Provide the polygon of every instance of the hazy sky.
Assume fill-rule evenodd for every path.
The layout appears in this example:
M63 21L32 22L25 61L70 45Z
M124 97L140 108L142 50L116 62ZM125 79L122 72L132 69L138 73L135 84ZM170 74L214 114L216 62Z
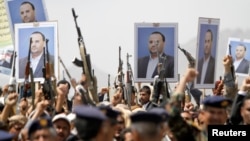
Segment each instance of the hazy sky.
M220 18L220 24L219 29L221 34L220 36L219 43L222 47L219 51L220 57L225 56L227 38L232 36L240 38L250 38L249 32L245 33L245 32L250 30L249 8L250 0L168 0L69 0L44 0L49 20L58 20L59 53L64 62L67 67L72 68L70 73L77 78L81 75L76 73L79 68L73 67L71 62L74 57L75 56L79 58L79 50L77 42L77 34L71 10L73 7L78 17L78 24L81 29L87 50L91 55L92 68L101 70L106 76L99 76L106 79L109 73L113 77L116 75L118 67L118 47L121 46L122 59L126 62L126 54L128 53L133 55L134 51L134 23L146 22L153 23L162 23L171 22L178 23L178 42L182 47L191 52L192 55L196 56L196 46L198 30L198 17ZM178 60L178 69L180 74L182 74L187 65L181 64ZM99 83L99 87L106 85L106 80L101 80ZM179 59L186 59L183 54L179 52L178 54ZM131 56L130 63L134 69L134 58ZM124 63L123 67L126 72L126 63ZM221 75L223 73L218 71L217 76ZM3 76L3 79L8 79L7 77Z

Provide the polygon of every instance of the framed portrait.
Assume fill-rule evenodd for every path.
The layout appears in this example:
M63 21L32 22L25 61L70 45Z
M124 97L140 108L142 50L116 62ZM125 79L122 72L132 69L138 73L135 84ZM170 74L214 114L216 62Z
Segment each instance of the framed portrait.
M250 40L248 39L243 39L230 37L228 41L227 54L232 56L233 60L234 69L236 74L236 75L241 76L247 76L249 75L249 71L250 55Z
M134 28L135 26L135 38L134 65L135 82L153 82L155 77L160 76L165 78L169 82L174 82L178 81L177 58L178 36L178 23L135 23ZM161 69L157 69L160 63Z
M11 31L12 36L14 39L14 25L18 23L23 23L38 22L42 22L47 21L47 11L45 7L44 0L5 0L6 9Z
M15 50L17 51L16 64L16 74L17 82L24 82L25 78L27 78L27 73L25 76L26 68L29 68L29 64L33 71L34 81L38 81L43 82L44 80L43 68L45 68L45 64L49 63L51 72L50 70L51 75L57 78L58 78L58 30L57 21L52 21L48 22L27 23L23 23L15 24Z
M219 29L220 19L210 18L206 18L200 17L199 20L198 31L197 42L196 65L196 69L199 73L195 81L194 87L197 88L214 88L215 79L216 71L217 53L218 39Z

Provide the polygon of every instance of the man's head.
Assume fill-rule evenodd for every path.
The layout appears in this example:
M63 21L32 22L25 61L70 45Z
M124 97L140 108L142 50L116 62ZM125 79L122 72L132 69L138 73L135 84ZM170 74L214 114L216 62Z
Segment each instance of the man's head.
M160 32L156 31L152 33L151 34L149 37L148 44L148 48L150 52L150 54L155 55L157 55L157 53L163 53L165 44L165 36Z
M16 138L20 132L25 125L28 119L23 115L14 115L12 116L9 118L8 117L9 125L9 133L13 134L13 136L14 134Z
M202 118L201 116L200 119L204 120L199 122L205 123L204 124L204 128L205 127L208 125L221 125L225 124L228 117L226 108L230 105L232 101L222 96L211 96L207 98L203 101L203 106L204 106L200 114L201 114Z
M107 118L106 123L107 121L106 127L107 127L109 131L106 135L106 139L107 141L112 140L113 140L114 136L115 138L117 127L118 129L118 117L121 113L120 111L113 109L112 108L112 107L104 105L105 104L101 104L99 105L98 106L98 107L102 113L103 112L106 116Z
M204 51L204 55L208 57L209 56L210 56L212 48L213 42L213 35L212 30L208 29L206 32L205 37Z
M103 125L106 123L107 118L98 108L94 107L86 106L82 105L80 106L75 106L73 110L73 111L76 115L75 123L74 123L78 133L79 133L79 138L85 140L89 140L98 138L103 137L109 132L107 127Z
M236 49L236 55L235 53L236 57L236 60L239 60L244 58L246 53L246 46L242 44L241 44L237 46Z
M141 104L147 104L145 103L149 102L151 93L151 90L149 86L143 86L140 90L140 100Z
M36 21L35 14L35 8L33 4L30 2L26 1L22 3L20 7L20 15L23 23L35 22Z
M31 37L31 51L32 57L36 57L40 55L43 51L43 49L45 46L46 41L45 43L45 37L43 33L37 31L32 33L30 39Z
M70 126L70 122L67 117L66 114L62 113L62 114L55 115L53 119L52 118L53 125L57 133L57 141L65 141L68 137L70 134L71 129Z
M131 120L131 125L132 135L135 141L146 141L150 140L159 141L162 139L162 129L161 125L162 121L162 117L158 114L151 112L138 112L134 114L133 114L130 116Z
M243 119L243 123L249 125L250 123L250 95L246 95L246 97L244 99L240 110L241 116Z
M54 129L52 124L51 119L45 118L39 118L41 119L37 119L33 121L32 122L29 127L28 131L29 139L32 141L44 140L49 141L55 141L56 139L56 133L55 129Z

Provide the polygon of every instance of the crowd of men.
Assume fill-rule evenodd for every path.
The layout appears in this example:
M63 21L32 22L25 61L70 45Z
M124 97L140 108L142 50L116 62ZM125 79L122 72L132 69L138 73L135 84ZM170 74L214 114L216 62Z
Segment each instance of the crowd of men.
M88 103L84 98L87 93L91 99L91 94L84 92L88 91L89 84L84 73L76 84L82 86L84 93L80 90L76 90L72 100L68 100L69 91L72 87L71 83L64 79L57 82L56 89L56 95L54 100L45 98L43 92L42 87L36 90L34 97L19 97L18 92L8 92L8 84L2 88L0 107L0 140L4 140L25 141L29 140L34 141L38 140L59 141L155 141L204 141L208 140L208 125L246 125L250 124L250 116L249 112L250 104L250 97L249 93L250 85L250 77L246 77L243 81L241 86L238 88L232 73L231 66L233 61L231 56L225 56L223 61L224 69L224 79L217 84L210 97L206 97L202 102L195 105L187 96L186 89L187 83L195 81L199 71L189 67L176 86L169 99L163 102L156 103L151 101L154 94L150 85L143 85L138 91L133 87L131 94L131 102L129 107L124 98L123 94L124 89L118 86L109 101L100 98L109 90L105 87L99 94L99 102Z
M53 91L53 95L45 94L43 85L39 85L34 93L25 96L21 88L15 91L10 91L9 85L3 86L0 97L0 141L107 141L208 141L208 125L250 125L250 77L246 77L239 88L235 81L235 72L231 69L233 64L239 73L247 73L249 68L249 63L241 64L247 47L241 46L237 48L237 60L234 62L231 56L225 56L222 62L224 66L224 78L216 84L210 97L206 97L200 102L201 95L196 95L194 90L187 90L187 84L193 82L196 78L200 84L213 83L213 78L209 76L215 72L208 70L215 67L208 66L207 58L214 59L210 55L213 37L212 33L209 29L206 33L206 51L207 55L198 64L198 71L193 68L187 68L187 70L180 79L173 92L168 96L159 96L167 99L151 99L156 98L154 89L149 85L144 85L136 90L135 86L131 86L131 93L124 94L126 90L123 85L118 84L114 93L109 95L110 91L110 87L105 87L97 94L90 92L91 82L85 74L79 74L80 79L78 81L72 80L68 81L64 79L50 84L55 83L55 87L50 87L49 91ZM149 38L149 50L154 55L141 57L138 61L138 78L152 78L158 74L159 56L168 58L164 67L168 73L163 75L169 78L173 77L174 69L174 58L164 53L165 36L159 32L153 32ZM20 7L20 14L23 23L30 22L36 22L34 5L29 2L23 2ZM44 47L45 38L43 34L39 32L34 32L31 36L35 36L31 43L35 42L41 42L41 49ZM39 68L39 59L43 60L40 54L43 50L36 50L40 53L31 59L33 69ZM71 88L74 89L74 96L72 100L67 99ZM20 59L26 64L28 58ZM167 91L161 91L161 95L165 95ZM25 73L20 72L20 78ZM30 92L30 86L26 90ZM189 100L194 97L196 100ZM43 73L39 73L39 78ZM22 68L26 66L21 64ZM98 95L99 99L95 99Z

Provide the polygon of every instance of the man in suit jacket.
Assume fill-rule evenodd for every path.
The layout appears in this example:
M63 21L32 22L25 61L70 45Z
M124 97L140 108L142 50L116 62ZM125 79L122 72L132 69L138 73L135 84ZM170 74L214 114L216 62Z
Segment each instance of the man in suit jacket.
M154 78L158 73L157 69L159 64L159 55L160 57L161 58L165 58L164 68L165 70L164 74L165 78L173 78L174 76L174 57L166 54L164 53L165 41L165 36L161 33L157 31L156 31L152 33L151 32L148 43L148 47L150 55L149 56L145 56L141 58L138 59L138 78Z
M236 49L235 58L236 58L234 62L234 65L236 73L241 73L248 74L249 70L249 62L248 60L244 58L246 53L246 46L242 44L241 44L237 46Z
M158 107L158 105L150 101L151 90L149 86L143 86L140 90L140 98L139 100L141 104L143 109L147 111L155 107Z
M45 37L41 32L36 31L31 34L30 49L30 66L32 67L34 78L39 78L43 77L43 71L42 71L44 67L44 57L48 58L45 56L44 55L43 50L46 44ZM26 65L28 61L28 56L20 59L19 60L19 78L24 78L25 75L25 71ZM50 55L49 58L50 64L53 64L50 66L54 66L54 56ZM53 68L52 69L53 71Z
M212 47L213 43L213 34L211 30L209 28L206 32L205 36L204 53L204 57L201 58L198 62L198 71L199 73L197 77L197 84L212 84L214 83L214 79L215 63L215 59L211 54Z

